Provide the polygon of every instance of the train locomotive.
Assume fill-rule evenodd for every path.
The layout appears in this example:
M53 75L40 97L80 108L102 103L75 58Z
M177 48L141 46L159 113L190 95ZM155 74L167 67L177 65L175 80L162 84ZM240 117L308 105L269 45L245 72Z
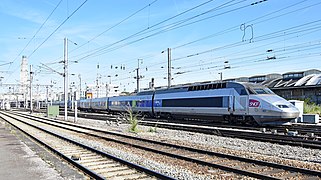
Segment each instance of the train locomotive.
M227 121L230 123L244 123L264 125L265 124L270 124L274 125L289 122L299 116L299 110L289 102L276 94L266 87L258 84L234 82L222 82L216 83L211 82L207 83L184 85L175 87L143 91L134 95L126 96L119 96L80 100L78 110L92 111L103 110L111 113L127 111L129 107L133 112L142 114L146 116L158 118L203 119L209 119L221 121Z

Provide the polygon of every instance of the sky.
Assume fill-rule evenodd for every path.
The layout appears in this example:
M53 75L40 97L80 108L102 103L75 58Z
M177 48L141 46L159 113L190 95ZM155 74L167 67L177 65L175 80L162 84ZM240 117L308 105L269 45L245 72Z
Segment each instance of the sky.
M1 0L0 7L0 18L2 25L0 29L0 76L2 84L18 84L20 80L20 66L22 56L26 56L34 72L34 83L41 85L53 85L56 91L62 91L63 83L63 74L64 39L68 38L69 84L73 83L78 86L81 78L82 85L94 85L98 82L102 86L107 83L119 86L121 91L133 92L136 87L136 71L139 63L140 83L140 88L146 88L153 77L157 86L167 86L167 76L168 48L171 49L172 78L171 85L187 83L219 80L221 72L224 79L253 76L274 73L282 73L312 69L321 69L320 65L321 47L321 0L170 0L141 0L137 1L123 0L114 1L86 0ZM1 92L9 92L8 86L2 86Z

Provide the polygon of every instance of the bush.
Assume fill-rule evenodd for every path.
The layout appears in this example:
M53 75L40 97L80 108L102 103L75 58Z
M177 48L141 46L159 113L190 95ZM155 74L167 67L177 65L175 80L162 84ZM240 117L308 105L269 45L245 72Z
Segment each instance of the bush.
M321 106L314 104L316 103L311 103L311 100L310 102L308 98L307 100L304 100L304 113L307 114L319 114L320 116L321 112Z

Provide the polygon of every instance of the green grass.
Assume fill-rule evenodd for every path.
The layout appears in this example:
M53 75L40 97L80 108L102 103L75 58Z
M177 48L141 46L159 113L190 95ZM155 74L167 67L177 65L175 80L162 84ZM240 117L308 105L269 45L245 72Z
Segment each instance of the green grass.
M149 132L153 133L157 133L157 130L158 120L154 127L150 127L148 131Z
M305 100L304 103L304 113L307 114L319 114L320 116L321 112L321 106L319 105L314 104L316 103L312 103L308 100Z
M128 107L126 110L128 114L127 114L126 118L128 121L130 125L129 130L130 132L137 133L138 131L138 122L137 115L139 114L134 114L131 107Z
M157 127L150 127L148 131L148 132L155 133L157 132Z

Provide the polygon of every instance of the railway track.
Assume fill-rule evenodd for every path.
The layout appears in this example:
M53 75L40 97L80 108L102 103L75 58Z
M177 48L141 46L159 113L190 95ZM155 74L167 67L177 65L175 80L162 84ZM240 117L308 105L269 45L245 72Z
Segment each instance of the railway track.
M314 178L318 179L321 175L319 171L305 169L268 162L225 154L219 153L188 147L181 146L179 145L150 140L107 131L97 129L74 124L66 122L49 120L45 118L37 118L33 117L32 120L49 124L53 126L84 134L101 139L118 143L151 152L194 163L211 168L215 168L212 171L218 169L246 176L264 179L284 179L296 177L301 179ZM20 117L26 117L28 116L19 114Z
M192 125L184 125L169 123L162 123L144 122L140 122L141 125L154 126L166 128L171 129L182 130L201 133L210 134L226 137L238 138L242 139L253 140L263 142L278 143L276 144L287 145L304 147L306 148L321 149L321 137L297 136L291 136L278 133L279 134L267 133L263 133L259 131L254 130L240 129L236 129L228 127L227 128L223 127L198 126Z
M140 121L139 124L147 126L164 128L176 130L181 130L200 133L217 135L218 136L228 137L244 139L257 141L274 143L284 145L297 146L306 148L321 149L321 128L314 130L318 127L305 129L300 126L290 126L274 127L269 130L277 130L278 133L273 133L269 132L265 133L260 132L260 128L256 127L247 127L234 125L220 124L214 124L208 125L207 122L201 121L199 123L195 122L191 123L177 123L180 121L169 123L164 120L145 119L144 121ZM79 113L79 117L108 121L122 121L116 116L103 114L93 113L95 114L87 113ZM292 131L300 131L303 135L290 136L285 134L279 133L285 131L285 129ZM314 136L307 135L307 133L310 133L313 132ZM70 117L73 113L69 112Z
M309 138L311 139L321 137L321 126L302 124L296 124L286 125L274 126L256 127L246 126L238 124L234 125L226 124L218 122L214 122L210 120L204 120L196 119L186 120L164 119L160 119L144 118L141 123L145 123L145 125L150 125L152 126L158 123L171 123L191 125L198 125L212 127L216 127L236 129L251 130L256 131L260 131L261 128L265 128L267 131L271 132L272 130L276 130L279 132L283 132L286 130L296 132L299 134L297 135L303 135L305 139L310 137L306 137L311 135L312 132L313 137ZM78 112L78 117L89 118L99 120L119 121L119 116L112 115L107 113L106 111L103 111L99 113L90 113ZM74 116L74 112L70 111L68 111L68 116ZM64 114L61 110L60 114L64 116ZM43 113L46 112L42 110L38 111ZM321 123L321 118L320 121Z
M7 114L1 113L0 117L7 122L47 148L51 151L55 153L65 160L71 164L76 167L91 178L98 179L144 179L174 179L167 176L153 171L119 158L77 142L44 129L38 127L30 123L18 120L18 119L12 116Z

